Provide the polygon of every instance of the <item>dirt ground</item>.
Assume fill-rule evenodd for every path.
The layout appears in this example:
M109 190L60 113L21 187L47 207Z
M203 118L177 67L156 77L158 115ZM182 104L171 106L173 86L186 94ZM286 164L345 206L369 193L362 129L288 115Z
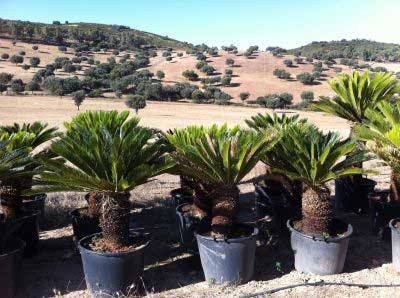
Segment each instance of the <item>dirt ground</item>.
M328 276L308 276L294 270L293 255L287 234L272 239L267 236L270 231L270 224L267 220L260 225L261 233L259 237L256 258L254 278L251 282L238 286L210 286L204 280L200 262L197 256L186 253L179 245L179 237L174 210L169 191L179 186L177 177L163 174L158 179L136 189L132 194L132 201L134 205L132 228L139 228L151 234L151 244L145 255L145 269L142 281L142 295L155 298L218 297L225 298L246 296L284 286L322 281L341 283L376 284L400 284L400 276L394 272L391 262L391 244L377 239L371 232L370 215L338 214L340 218L352 224L354 229L343 274ZM58 297L73 298L90 297L86 289L80 257L75 253L72 238L72 232L67 215L72 209L85 205L81 194L64 194L50 195L46 207L46 220L41 226L41 252L35 257L24 260L17 298ZM366 298L385 297L399 297L399 288L369 288L338 286L326 286L308 287L304 286L277 292L273 294L258 297L282 297L289 298L318 297L362 297ZM247 211L254 215L251 203L253 197L247 193L254 191L250 184L241 188L248 204ZM386 182L378 187L387 187L387 174L377 179Z

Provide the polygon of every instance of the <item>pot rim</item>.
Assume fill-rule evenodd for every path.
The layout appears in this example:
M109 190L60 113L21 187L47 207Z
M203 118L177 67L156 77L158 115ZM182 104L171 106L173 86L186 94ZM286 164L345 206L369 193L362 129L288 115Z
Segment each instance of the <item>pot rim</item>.
M25 241L19 238L10 238L12 239L8 241L15 241L19 244L17 248L9 252L3 253L5 254L0 254L0 258L3 258L11 256L16 254L20 252L20 251L25 249L26 245Z
M85 247L83 244L83 242L88 240L89 239L102 234L102 232L98 232L100 233L97 233L86 236L79 240L78 245L79 250L82 251L89 252L87 253L99 255L107 257L117 257L135 253L139 252L149 246L150 241L149 239L146 243L139 247L132 250L121 252L104 252L94 251ZM130 235L138 234L142 234L131 229L130 231Z
M253 229L252 235L234 238L220 239L218 239L210 236L206 236L196 233L198 232L194 232L194 235L197 237L195 238L199 238L203 240L217 242L225 243L234 242L238 242L252 239L256 237L259 233L259 231L257 227L252 227Z
M330 242L337 242L344 239L348 238L352 235L353 231L353 229L352 225L348 223L348 227L347 231L340 236L325 238L307 235L297 230L293 227L292 222L294 219L292 218L287 221L287 226L290 232L302 236L300 237L308 238L315 241Z
M397 222L400 221L400 218L393 218L395 219L391 219L389 223L389 225L390 229L396 233L400 234L400 230L393 225Z

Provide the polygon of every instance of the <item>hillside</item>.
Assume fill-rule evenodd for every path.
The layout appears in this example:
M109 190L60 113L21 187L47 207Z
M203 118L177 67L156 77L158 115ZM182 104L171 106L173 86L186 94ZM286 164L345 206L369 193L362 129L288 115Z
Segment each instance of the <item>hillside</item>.
M398 44L378 42L364 39L359 39L347 40L343 39L339 41L315 41L309 44L287 51L292 54L299 53L303 56L321 60L330 59L342 58L357 59L361 59L365 61L388 62L400 62L400 45Z
M132 29L126 26L88 23L62 23L55 21L51 24L39 23L23 21L7 20L0 19L0 35L11 38L16 40L57 45L66 45L70 46L78 43L82 46L106 48L127 48L129 49L143 47L161 47L184 48L193 48L191 44L155 34Z

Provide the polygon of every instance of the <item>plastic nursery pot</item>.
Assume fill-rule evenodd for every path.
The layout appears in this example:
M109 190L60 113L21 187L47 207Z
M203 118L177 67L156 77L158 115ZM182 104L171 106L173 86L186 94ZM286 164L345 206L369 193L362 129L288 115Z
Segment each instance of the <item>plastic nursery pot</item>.
M400 229L397 228L396 225L400 220L399 218L395 218L397 219L392 219L389 224L390 230L391 228L392 248L392 261L396 272L400 272Z
M380 192L374 192L369 195L369 199L371 212L372 230L375 235L377 235L380 240L388 241L389 242L391 238L391 234L390 230L389 225L390 220L397 217L400 212L400 203L392 201L388 201L389 192L385 191Z
M187 203L192 203L193 201L193 196L190 194L186 192L181 188L176 188L178 189L173 189L170 193L174 203L175 208L182 204Z
M345 177L343 178L335 179L335 191L334 206L336 210L339 210L349 212L363 213L367 211L368 207L368 197L369 193L373 192L376 185L376 181L366 178L362 177L360 181L360 185L358 185L349 177Z
M293 228L293 220L288 220L287 225L291 233L291 245L294 252L296 270L307 274L318 275L328 275L341 273L343 269L348 247L349 238L353 232L352 226L348 223L348 229L344 234L338 237L324 238L319 238L306 235Z
M35 211L39 212L39 215L40 221L44 221L45 217L45 201L48 195L44 194L40 194L38 195L29 197L23 200L23 209L29 211Z
M22 260L23 252L25 247L25 243L19 239L10 239L6 246L6 253L0 255L0 298L10 298L14 297L17 287L18 274L20 270L22 264Z
M80 240L79 244L79 248L82 260L85 278L87 286L92 296L98 298L114 297L115 294L129 295L129 289L135 286L144 269L144 254L145 250L149 244L149 241L139 247L127 252L110 253L106 252L99 252L89 249L88 245L94 237L99 237L102 233L98 233L86 237ZM131 232L132 238L140 234Z
M19 238L25 242L24 256L29 257L33 257L39 250L39 211L25 211L25 215L21 219L22 224L18 227L14 233L15 237Z
M176 212L180 237L180 241L183 248L187 251L191 253L198 254L198 248L196 238L194 233L198 229L199 225L199 221L191 216L187 213L183 212L182 209L183 208L190 205L189 203L185 203L180 205L176 208Z
M223 240L215 239L212 237L196 234L201 262L206 281L211 284L237 284L244 283L250 280L253 276L256 245L256 238L258 234L258 229L250 227L254 230L253 231L250 236L229 239Z
M88 207L83 207L85 208L80 208L73 210L70 214L73 231L73 239L76 246L78 246L79 240L87 236L102 232L99 224L99 219L96 217L92 217L88 215Z

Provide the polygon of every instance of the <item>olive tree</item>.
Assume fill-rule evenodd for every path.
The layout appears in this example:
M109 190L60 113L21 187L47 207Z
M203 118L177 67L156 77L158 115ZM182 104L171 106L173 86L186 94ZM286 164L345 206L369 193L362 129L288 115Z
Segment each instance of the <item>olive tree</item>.
M165 78L165 73L163 71L159 70L156 72L156 76L159 80L163 80L161 79Z
M22 56L18 55L13 55L12 57L11 55L10 62L15 64L16 65L22 63L23 63L24 59Z
M85 92L82 90L80 90L73 93L72 94L72 100L73 98L75 105L77 106L78 112L80 108L80 107L83 102L85 98Z
M140 109L144 109L146 106L146 100L144 96L142 95L129 95L125 103L127 107L135 110L136 114L138 114L138 112Z
M31 57L30 60L30 65L35 68L39 65L41 61L40 58L36 57Z
M249 98L250 94L249 92L243 92L239 94L240 99L243 101L247 100Z
M9 58L9 54L5 53L4 52L1 56L1 59L6 60L10 59Z
M185 70L182 74L182 76L186 78L191 81L196 81L198 79L198 75L195 71L191 70Z
M312 74L307 72L303 72L296 76L296 79L300 81L301 83L306 84L312 84L314 82L315 78Z
M230 58L226 59L226 65L233 67L231 66L233 66L235 62L234 63L234 59Z

